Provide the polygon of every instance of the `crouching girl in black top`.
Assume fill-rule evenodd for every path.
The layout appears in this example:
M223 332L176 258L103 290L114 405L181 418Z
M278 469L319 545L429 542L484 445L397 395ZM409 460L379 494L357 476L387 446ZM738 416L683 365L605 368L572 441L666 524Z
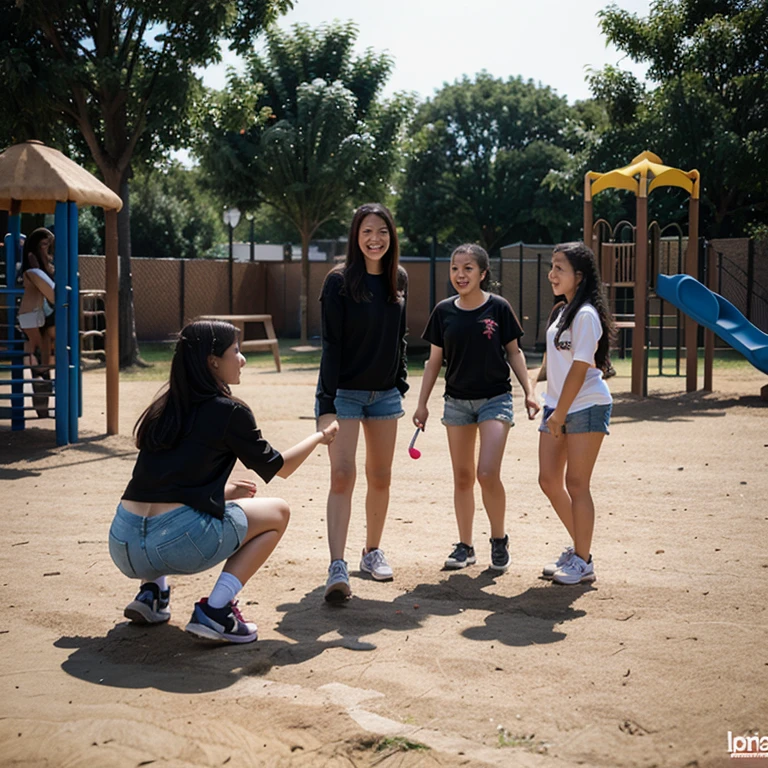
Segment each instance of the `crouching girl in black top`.
M240 354L236 327L224 322L194 321L182 330L175 349L168 385L139 418L134 432L139 453L131 480L119 505L109 533L110 555L123 574L142 581L137 598L125 608L125 616L135 623L156 624L170 619L168 574L197 574L225 560L223 571L208 598L196 603L186 631L202 639L224 642L247 643L257 639L257 625L244 620L237 606L236 595L270 555L285 531L291 513L287 504L280 498L255 498L256 485L250 481L227 482L237 459L268 483L274 476L289 477L319 444L331 444L339 427L335 420L281 454L262 437L249 407L231 395L230 386L238 383L245 358Z

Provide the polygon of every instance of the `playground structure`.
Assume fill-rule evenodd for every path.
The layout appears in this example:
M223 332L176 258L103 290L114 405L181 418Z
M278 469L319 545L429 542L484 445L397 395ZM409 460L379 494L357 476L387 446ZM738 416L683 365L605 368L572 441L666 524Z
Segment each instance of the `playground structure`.
M56 243L54 259L55 277L55 319L56 331L53 389L56 442L61 445L78 441L78 417L82 414L78 250L78 206L97 205L105 208L107 262L106 323L105 344L107 367L107 434L117 434L118 382L117 307L117 212L122 206L122 200L100 181L59 152L37 141L29 141L10 148L0 155L0 209L9 211L8 232L5 239L5 263L6 286L0 289L0 294L5 300L4 338L0 339L0 370L9 372L11 377L0 379L0 385L11 390L0 394L0 399L10 401L9 409L12 430L25 429L26 413L24 385L33 382L25 377L24 338L16 326L16 298L24 291L15 286L16 260L19 250L21 213L54 213Z
M642 397L647 396L648 356L648 338L653 327L662 346L664 337L665 301L685 313L686 391L691 392L697 390L698 368L698 324L704 325L704 390L711 391L715 333L745 356L757 368L768 373L768 336L753 325L727 300L695 279L699 272L698 235L700 176L697 170L684 171L664 165L658 156L646 151L634 158L629 165L603 173L587 171L584 182L584 238L598 256L603 279L615 310L618 291L632 291L632 313L617 313L618 330L632 330L632 393ZM671 278L661 273L662 269L672 270L671 262L664 263L658 251L661 229L656 222L648 224L648 194L661 186L678 186L689 193L688 236L684 259L679 260L676 271L684 273ZM608 241L602 241L600 235L607 222L593 220L593 196L610 188L629 190L636 195L636 218L632 242L616 242L614 229ZM710 284L714 281L714 260L710 251L705 269ZM658 313L650 316L649 305L650 300L658 301ZM654 258L649 261L649 242L654 245ZM768 384L763 390L763 398L768 392Z

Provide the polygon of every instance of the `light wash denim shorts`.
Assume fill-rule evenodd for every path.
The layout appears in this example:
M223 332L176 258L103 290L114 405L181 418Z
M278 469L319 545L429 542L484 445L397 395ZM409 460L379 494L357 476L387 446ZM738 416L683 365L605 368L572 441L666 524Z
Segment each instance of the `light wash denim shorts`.
M607 405L596 405L568 414L564 425L566 434L595 433L610 434L608 430L612 408L612 404ZM543 410L542 421L538 429L539 432L549 433L546 421L555 410L544 405Z
M202 572L226 560L240 548L247 532L248 525L245 511L235 502L226 502L223 520L185 505L149 518L133 514L119 504L109 532L109 550L113 561L120 571L129 577L149 581L168 574L190 574Z
M370 391L343 389L337 389L334 403L337 419L378 420L396 419L403 416L402 396L397 388L393 388L383 391ZM316 401L316 417L318 410Z
M464 426L490 420L498 420L514 426L513 401L511 393L505 393L491 398L470 399L472 400L454 398L448 395L444 395L444 413L441 421L444 426Z

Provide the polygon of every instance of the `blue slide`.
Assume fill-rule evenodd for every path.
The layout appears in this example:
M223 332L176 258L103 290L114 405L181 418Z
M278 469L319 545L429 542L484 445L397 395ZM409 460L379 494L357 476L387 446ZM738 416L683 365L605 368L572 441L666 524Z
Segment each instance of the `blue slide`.
M722 339L746 357L749 362L763 372L768 373L768 334L764 333L755 326L730 302L718 294L713 292L690 275L679 275L667 276L659 274L657 278L656 293L659 297L669 302L689 316L698 323L713 331Z

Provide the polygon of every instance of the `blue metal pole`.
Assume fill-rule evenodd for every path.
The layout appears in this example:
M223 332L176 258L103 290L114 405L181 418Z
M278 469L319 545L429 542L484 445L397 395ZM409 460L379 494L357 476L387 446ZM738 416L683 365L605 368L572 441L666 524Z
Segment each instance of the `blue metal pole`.
M17 214L8 217L8 233L4 240L6 259L6 286L9 290L16 287L16 260L19 248L21 216ZM22 363L21 374L17 376L12 370L11 376L12 380L10 405L11 411L11 431L22 431L25 427L23 382L21 381L24 377L23 354L20 356L10 355L11 364ZM6 298L7 306L7 333L8 347L10 351L15 351L20 345L11 343L16 339L16 306L14 294L8 293Z
M69 442L78 442L78 418L82 412L81 380L79 330L79 299L78 242L78 212L76 203L68 202L68 254L70 291L68 337L70 352L69 383Z
M68 341L69 307L69 290L68 227L67 202L57 202L55 210L55 255L54 259L55 269L55 322L56 330L55 353L55 374L54 391L56 435L57 446L69 444L69 369L70 359Z

